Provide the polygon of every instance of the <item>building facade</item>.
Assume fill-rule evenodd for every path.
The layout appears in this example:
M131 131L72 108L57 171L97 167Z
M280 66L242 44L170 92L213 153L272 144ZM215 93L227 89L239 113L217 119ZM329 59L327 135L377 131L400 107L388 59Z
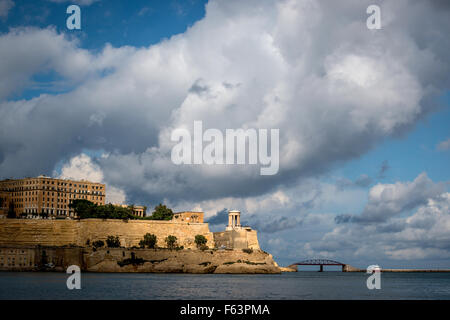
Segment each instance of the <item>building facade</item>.
M34 248L30 249L31 248L10 248L0 247L0 270L31 269L35 267L35 252Z
M15 215L16 217L21 216L34 216L38 215L53 216L74 216L74 211L68 207L74 200L79 199L88 200L98 205L105 205L105 185L103 184L83 180L79 181L64 179L57 179L44 176L40 176L35 178L29 178L0 181L0 216Z
M188 211L184 211L182 212L178 212L174 213L172 220L173 221L191 223L203 223L204 221L204 213L202 212Z
M146 207L138 205L134 205L132 206L133 214L140 217L144 217L146 213Z
M114 204L112 205L117 206L119 206L123 208L131 208L135 216L144 217L146 213L146 208L145 206L137 205L116 204Z
M3 192L0 188L0 218L4 216L8 212L9 204L9 195L7 192Z

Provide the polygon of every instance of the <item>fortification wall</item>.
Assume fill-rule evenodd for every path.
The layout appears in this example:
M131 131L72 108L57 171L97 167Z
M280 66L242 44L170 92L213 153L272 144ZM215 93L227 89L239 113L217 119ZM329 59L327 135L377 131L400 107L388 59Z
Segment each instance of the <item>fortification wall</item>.
M227 248L233 248L233 243L231 235L231 232L227 231L224 231L220 232L215 232L213 233L214 237L214 240L216 247L220 247L223 246Z
M169 235L173 235L177 237L179 245L188 248L195 248L194 238L198 234L204 235L208 240L207 245L214 248L214 242L213 235L209 230L208 224L204 223L184 223L168 221L134 220L125 221L113 219L101 220L101 219L69 220L44 220L22 219L0 219L0 245L7 245L30 246L36 245L51 246L57 246L72 245L85 246L87 241L106 240L107 236L118 236L122 246L129 247L138 246L140 241L146 233L151 233L157 235L157 245L161 247L165 247L164 239Z
M216 247L224 246L228 248L241 249L249 248L258 250L260 249L259 244L257 237L257 231L251 230L241 229L243 230L232 230L220 232L214 232L214 240Z
M79 244L79 231L80 223L72 220L44 220L22 219L0 219L0 244L2 245L7 244L25 246L43 245L44 246L59 246L73 244Z
M208 240L207 245L214 248L214 242L213 235L209 229L208 224L204 223L186 223L167 221L135 220L124 221L111 219L107 220L91 219L81 220L80 237L81 241L80 245L85 245L88 238L91 243L96 240L106 240L107 236L112 235L119 237L122 246L127 247L138 246L140 241L146 233L151 233L157 235L157 246L164 247L166 246L164 239L170 235L176 235L178 244L187 248L195 248L194 240L196 235L204 235Z
M250 230L252 231L247 231L247 246L252 249L259 250L260 248L257 236L257 231L255 230Z

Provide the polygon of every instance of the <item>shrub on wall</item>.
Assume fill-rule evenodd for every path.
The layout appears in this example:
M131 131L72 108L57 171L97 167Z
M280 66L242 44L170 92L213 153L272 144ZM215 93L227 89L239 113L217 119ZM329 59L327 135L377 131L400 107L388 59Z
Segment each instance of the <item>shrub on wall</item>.
M174 235L170 235L166 237L165 240L166 243L168 248L171 249L173 249L177 247L177 237L173 236Z
M157 241L157 236L153 234L147 233L146 233L143 240L141 240L139 244L141 248L147 247L148 248L155 248Z
M96 248L103 247L105 245L104 241L100 240L95 241L93 243L93 247Z
M196 235L195 238L195 242L198 248L202 250L205 250L209 248L206 246L207 240L205 236L201 235Z
M108 236L106 242L107 246L110 248L119 248L120 246L120 241L118 236Z

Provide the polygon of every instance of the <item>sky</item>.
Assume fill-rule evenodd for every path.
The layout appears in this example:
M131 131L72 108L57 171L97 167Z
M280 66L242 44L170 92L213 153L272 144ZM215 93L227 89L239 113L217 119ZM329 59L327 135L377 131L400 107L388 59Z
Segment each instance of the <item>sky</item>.
M450 268L450 56L450 4L445 1L400 0L396 1L226 0L153 1L57 0L34 1L0 0L0 179L42 175L93 180L107 184L107 202L145 205L151 208L162 202L176 210L202 210L213 231L223 230L227 221L227 210L240 209L243 222L257 230L261 247L272 254L280 266L309 258L329 258L360 267L377 264L383 267ZM261 176L256 165L175 165L171 160L171 132L178 128L190 129L200 119L204 127L222 130L244 128L279 129L280 166L276 175ZM68 30L66 7L77 3L81 10L81 30ZM368 30L366 9L371 3L381 7L381 29Z

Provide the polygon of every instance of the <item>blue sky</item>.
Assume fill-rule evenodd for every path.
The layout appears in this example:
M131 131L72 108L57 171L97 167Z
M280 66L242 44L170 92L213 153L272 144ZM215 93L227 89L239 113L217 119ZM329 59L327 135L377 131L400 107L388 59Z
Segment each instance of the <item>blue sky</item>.
M336 171L351 179L355 179L361 174L367 174L373 177L377 177L383 162L387 161L389 168L384 178L378 180L382 182L388 183L411 180L419 174L425 171L434 181L446 181L450 180L450 153L444 151L438 150L437 146L441 142L446 140L450 135L450 94L443 94L441 103L435 103L440 106L437 111L429 115L422 121L409 131L397 138L389 138L371 151L359 158L348 162Z
M101 51L106 44L110 44L114 47L126 46L145 47L157 43L174 35L182 33L196 21L200 20L205 15L205 5L207 1L197 0L181 1L177 0L169 1L151 1L139 0L128 2L117 0L101 1L95 2L88 6L80 4L82 25L81 30L67 30L66 21L69 16L65 11L71 2L29 1L18 0L11 9L6 20L0 22L0 32L5 33L11 28L32 27L46 28L52 26L59 32L65 33L70 37L76 37L80 42L80 46L95 52ZM62 79L56 72L46 72L42 74L36 74L33 80L47 88L48 84ZM46 91L40 85L32 88L28 88L16 96L17 99L34 97ZM61 90L52 86L52 92L64 92L67 88Z
M151 207L162 201L177 210L204 210L215 231L224 227L222 208L241 209L249 224L258 228L262 247L270 251L283 264L309 257L341 258L360 266L371 258L386 266L425 265L429 258L437 265L448 265L450 258L450 230L441 229L449 221L450 143L450 43L448 36L450 6L409 1L399 4L376 0L390 19L381 31L367 29L365 23L367 1L344 0L340 3L319 1L315 5L303 6L301 0L259 1L215 0L161 1L77 0L81 8L81 30L68 30L66 8L73 2L61 0L32 1L0 0L0 56L2 60L0 94L0 170L2 177L45 174L67 177L100 179L110 187L111 201L141 204ZM207 126L221 129L247 127L280 128L280 173L269 177L255 175L254 167L174 167L171 162L167 130L191 125L193 120L202 120ZM338 243L356 243L360 234L368 234L356 247L339 247ZM373 257L368 252L375 239L380 240ZM352 223L338 223L343 215L353 218ZM423 228L425 218L435 221ZM418 234L418 239L412 240L410 234Z
M71 33L80 38L83 48L99 50L107 43L117 46L129 45L138 47L151 45L171 36L183 32L196 21L202 18L205 13L204 8L206 1L197 0L180 1L176 0L162 1L164 0L150 1L140 0L130 1L110 0L95 2L88 6L80 5L82 16L82 27L80 31L75 30ZM57 3L49 1L22 1L18 0L10 11L6 23L0 24L0 30L5 33L10 27L29 26L46 27L50 25L55 26L59 32L67 32L66 21L68 15L65 9L72 3L69 1Z

